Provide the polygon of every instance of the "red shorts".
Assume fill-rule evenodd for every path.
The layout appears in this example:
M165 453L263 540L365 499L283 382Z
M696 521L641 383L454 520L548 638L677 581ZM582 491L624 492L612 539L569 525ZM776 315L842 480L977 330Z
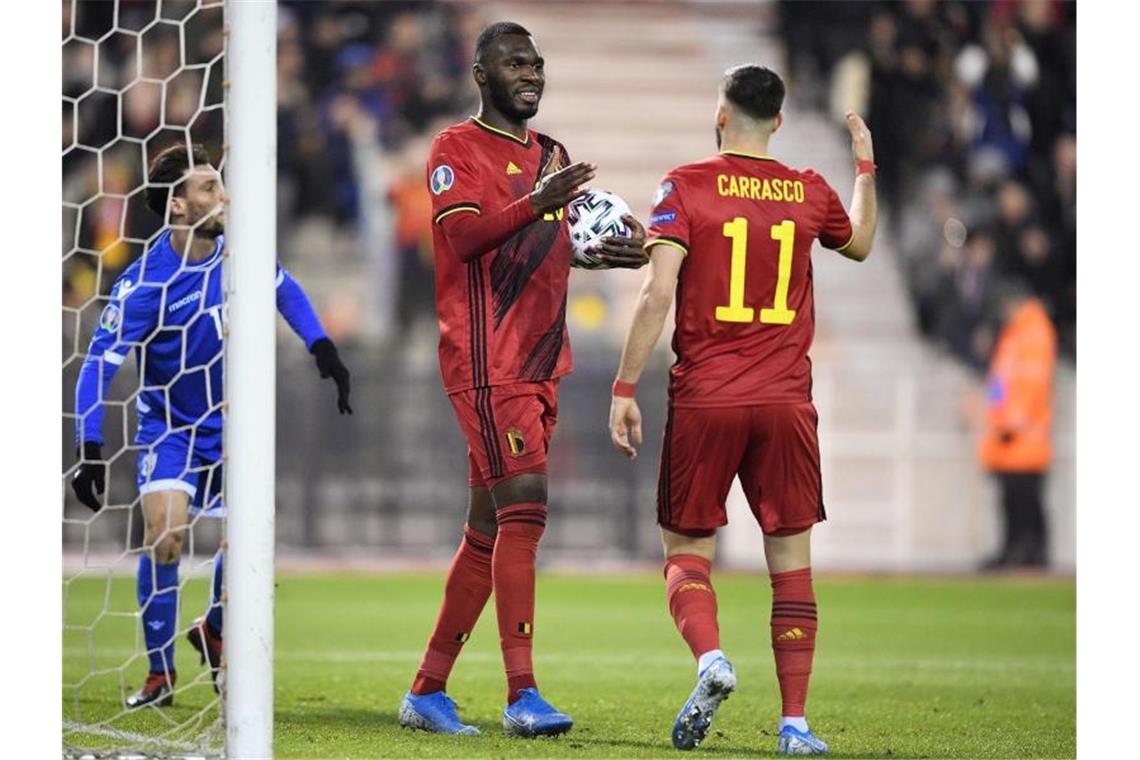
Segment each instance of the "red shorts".
M658 493L658 523L668 530L690 536L708 536L727 523L725 503L734 477L739 475L748 503L764 534L773 535L794 534L826 518L821 492L820 460L817 433L818 416L812 403L719 408L670 408L662 448Z
M557 401L558 379L539 382L513 384L466 390L449 395L463 433L468 443L469 485L490 487L514 476L530 473L546 473L548 447L557 422Z

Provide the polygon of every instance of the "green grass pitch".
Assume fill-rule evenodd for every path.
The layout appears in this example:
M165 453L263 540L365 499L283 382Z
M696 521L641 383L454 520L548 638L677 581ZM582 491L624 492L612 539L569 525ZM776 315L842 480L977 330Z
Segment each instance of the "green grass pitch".
M658 575L588 576L539 575L535 669L544 695L577 721L566 737L533 741L505 738L499 721L505 692L492 599L448 684L464 719L483 730L480 737L440 737L398 728L396 708L412 677L438 608L443 573L383 575L283 575L278 578L276 646L276 753L279 758L454 757L675 757L669 738L673 718L694 683L695 665L666 612L663 585ZM808 707L813 729L830 744L835 757L1055 758L1075 756L1075 583L1070 579L960 579L824 578L816 581L821 625ZM765 576L716 573L722 644L738 671L739 689L722 707L712 732L695 754L723 757L773 756L779 701L768 637L769 590ZM66 622L94 628L64 632L64 681L72 684L91 669L120 666L134 650L137 623L126 614L134 610L133 578L73 581L67 595ZM91 723L118 710L120 675L113 672L88 679L79 690L64 688L64 719ZM177 658L180 684L195 683L166 714L180 721L194 716L214 698L190 647L180 639ZM117 728L145 735L170 725L150 709L115 723ZM206 598L206 581L193 580L183 595L184 620L198 616ZM126 685L137 687L147 671L140 657L121 672Z

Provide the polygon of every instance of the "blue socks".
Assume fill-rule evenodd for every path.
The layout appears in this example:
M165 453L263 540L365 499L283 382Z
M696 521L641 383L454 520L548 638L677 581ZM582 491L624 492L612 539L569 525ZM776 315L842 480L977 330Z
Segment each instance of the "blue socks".
M211 601L205 618L212 629L220 635L222 633L223 613L221 598L223 582L223 555L220 549L215 558Z
M145 641L152 673L171 673L175 672L174 659L174 642L177 631L178 597L178 573L179 563L161 564L153 563L150 556L145 553L140 556L137 579L138 602L141 609Z

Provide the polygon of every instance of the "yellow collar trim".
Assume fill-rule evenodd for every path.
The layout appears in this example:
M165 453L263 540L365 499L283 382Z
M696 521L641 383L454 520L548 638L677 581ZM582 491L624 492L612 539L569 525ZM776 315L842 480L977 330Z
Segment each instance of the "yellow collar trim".
M776 159L768 155L755 154L738 151L725 150L720 152L721 155L725 155L765 160L775 161Z
M513 134L494 127L484 122L476 116L469 117L478 125L485 129L494 133L512 140L526 146L530 146L529 132L526 140L522 140Z

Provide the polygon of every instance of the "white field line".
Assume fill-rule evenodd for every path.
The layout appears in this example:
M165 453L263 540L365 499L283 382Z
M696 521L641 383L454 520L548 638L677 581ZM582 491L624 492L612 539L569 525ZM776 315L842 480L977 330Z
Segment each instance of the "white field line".
M992 658L981 659L885 658L879 661L862 658L835 658L816 655L817 665L857 670L880 670L886 662L892 666L934 671L980 671L985 672L1059 670L1075 671L1076 662L1041 658L1008 661ZM382 651L338 651L318 652L279 650L275 654L278 662L351 664L360 663L417 663L423 652L416 650ZM667 666L685 662L686 658L678 656L619 654L544 654L536 654L536 660L546 663L562 663L582 665L652 665ZM764 665L772 662L771 653L758 654L738 654L731 657L734 664ZM460 656L465 662L486 663L501 663L501 654L490 652L465 652ZM127 658L138 654L132 649L109 649L98 652L100 656ZM87 656L86 648L68 647L64 649L64 656Z

